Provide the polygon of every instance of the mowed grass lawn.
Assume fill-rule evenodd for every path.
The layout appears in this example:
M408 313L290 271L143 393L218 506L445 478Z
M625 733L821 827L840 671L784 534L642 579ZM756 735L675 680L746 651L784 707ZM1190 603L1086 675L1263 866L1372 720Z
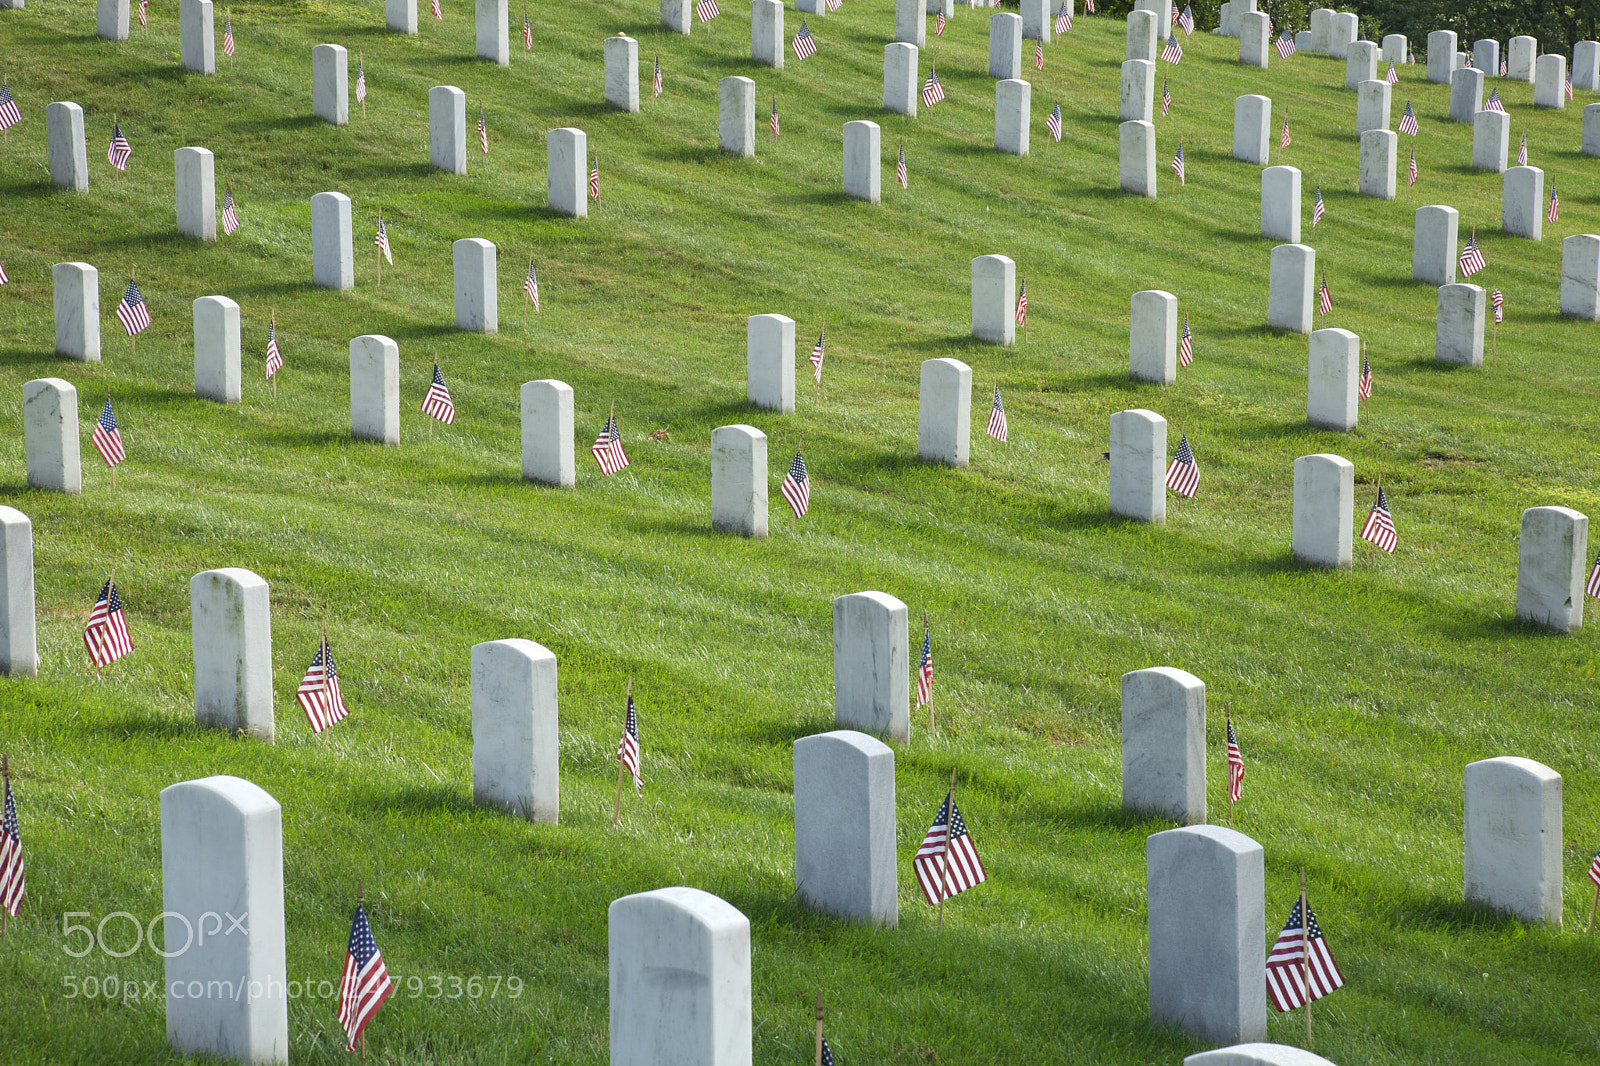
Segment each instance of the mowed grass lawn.
M1033 154L993 152L986 13L961 10L923 58L935 60L949 98L913 121L881 111L881 46L893 35L888 0L854 0L811 25L819 50L779 73L750 63L747 10L739 2L688 38L664 33L652 2L528 6L536 46L505 70L474 59L471 4L448 0L415 39L385 33L379 0L232 4L238 54L214 78L180 72L175 5L152 3L152 29L120 45L94 38L92 6L65 0L0 13L0 56L26 120L0 146L0 497L34 520L41 672L0 681L0 747L11 759L28 864L29 892L0 947L6 1053L17 1061L167 1062L160 960L123 916L86 957L64 922L100 924L122 911L147 925L162 910L159 789L179 780L232 773L260 784L283 804L289 977L336 983L358 879L364 882L378 944L403 984L369 1029L368 1056L389 1063L606 1062L608 1030L606 904L632 892L682 883L718 893L752 919L755 1056L762 1064L810 1060L810 998L824 990L840 1063L1176 1063L1203 1043L1148 1023L1144 838L1171 823L1120 813L1118 677L1139 667L1182 667L1207 681L1213 821L1223 820L1222 710L1230 703L1249 776L1234 824L1266 847L1268 941L1288 913L1302 867L1347 987L1317 1006L1316 1050L1339 1063L1591 1062L1600 1050L1592 1008L1600 953L1584 930L1591 894L1583 869L1600 840L1593 628L1561 638L1513 620L1519 512L1540 504L1595 513L1596 326L1557 315L1561 236L1600 229L1594 162L1578 155L1586 93L1564 112L1532 109L1532 86L1493 81L1563 205L1542 243L1500 234L1498 176L1471 171L1470 127L1447 122L1447 89L1402 69L1393 115L1412 100L1421 182L1390 204L1356 196L1355 96L1342 90L1344 63L1299 55L1266 71L1239 68L1235 41L1197 33L1175 69L1172 115L1157 120L1162 196L1156 202L1117 190L1118 17L1088 17L1029 69ZM793 897L791 742L831 726L831 598L880 588L933 620L940 736L923 713L896 754L901 922L898 931L857 929L801 909ZM1303 169L1306 224L1334 298L1327 320L1369 343L1376 384L1359 428L1346 435L1311 430L1304 419L1306 338L1264 329L1269 241L1259 237L1259 168L1230 160L1233 99L1272 96L1274 138L1286 108L1294 145L1273 157ZM1461 904L1461 780L1465 762L1522 755L1564 776L1565 924L1533 929ZM563 813L557 828L471 806L469 650L475 642L524 636L560 658ZM247 566L272 584L277 744L193 727L188 580L196 571ZM1505 290L1508 320L1481 370L1444 369L1432 360L1435 289L1409 280L1412 211L1432 202L1460 209L1490 266L1476 281ZM1354 461L1359 523L1382 479L1400 533L1393 557L1359 548L1350 573L1312 571L1289 559L1293 459L1334 451ZM1202 471L1161 528L1113 520L1106 513L1107 417L1149 406L1189 436ZM754 542L709 533L709 432L748 421L770 436L772 537ZM21 387L46 375L77 385L85 467L81 496L42 494L26 486ZM559 492L520 481L518 385L540 377L574 386L580 458L577 488ZM952 768L989 882L951 902L941 932L909 873ZM959 472L916 461L918 364L951 355L975 371L970 467ZM1195 332L1195 364L1169 389L1130 383L1125 372L1130 295L1148 287L1175 293ZM402 442L398 449L351 441L346 346L363 333L395 338L402 360ZM245 399L224 407L193 398L191 303L223 293L242 305ZM186 144L214 151L245 228L208 247L175 236L171 151ZM744 319L778 311L796 319L802 366L798 412L756 412L744 402ZM51 263L84 259L99 268L104 362L80 365L52 355ZM1027 278L1026 340L1005 351L969 339L969 261L1005 253ZM603 208L574 221L545 208L544 133L558 125L585 129L601 168ZM482 107L493 148L464 178L428 168L426 90L437 83L467 91L469 128ZM339 190L355 201L356 289L348 294L310 287L309 197ZM450 243L463 236L499 245L499 336L453 330ZM750 161L715 150L718 78L756 81L759 130L775 96L783 136ZM44 104L65 98L84 105L92 186L86 195L54 190L45 171ZM371 96L334 129L311 116L310 50L341 42L364 65ZM292 696L325 619L352 714L323 736L313 736ZM79 631L97 590L115 569L136 647L101 677L86 664ZM840 124L865 117L883 125L884 198L880 207L840 194ZM629 677L639 700L646 794L613 829L614 751ZM289 1005L294 1062L345 1062L333 1001L302 994ZM603 107L601 39L623 30L640 39L642 113ZM87 430L109 390L130 455L112 486ZM605 480L584 453L614 402L632 464ZM111 313L135 266L155 321L133 352ZM777 480L804 438L812 512L792 532ZM460 415L431 433L418 407L436 358ZM262 379L268 319L286 356L275 397ZM982 436L991 391L1004 392L1009 447ZM126 174L103 156L115 113L135 151ZM380 208L396 253L380 284L371 241ZM804 354L826 323L823 386L805 376ZM536 260L544 309L521 307L520 280ZM1273 1016L1271 1034L1303 1041L1303 1022ZM1320 183L1329 214L1312 234L1312 190ZM1059 100L1060 144L1049 141L1043 119ZM1166 168L1182 138L1189 184ZM910 188L891 179L904 142ZM667 90L649 100L658 54Z

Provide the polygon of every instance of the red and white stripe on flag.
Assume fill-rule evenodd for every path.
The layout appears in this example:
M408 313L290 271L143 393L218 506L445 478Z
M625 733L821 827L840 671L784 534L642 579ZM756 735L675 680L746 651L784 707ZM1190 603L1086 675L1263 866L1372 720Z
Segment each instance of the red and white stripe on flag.
M1298 902L1288 922L1270 951L1266 965L1266 984L1269 998L1277 1010L1284 1012L1303 1006L1307 1001L1322 998L1343 985L1344 980L1316 926L1314 911L1311 916L1313 934L1307 937L1300 924L1301 907ZM1307 978L1311 987L1307 996Z
M1600 598L1600 557L1597 557L1586 584L1586 594L1591 597Z
M934 671L931 648L931 635L926 631L917 678L917 706L921 707L931 703Z
M348 1036L347 1051L354 1051L362 1033L372 1017L392 993L394 987L374 940L363 907L358 906L352 930L345 968L341 980L338 1020Z
M347 716L349 712L343 700L336 667L330 670L326 668L326 660L331 658L331 652L325 642L319 648L297 691L297 701L306 714L314 733L320 733Z
M15 918L25 893L25 872L20 835L13 796L8 779L4 783L3 813L0 817L0 908Z
M421 410L445 424L453 424L455 417L455 408L439 367L435 363L433 379L421 404Z
M611 476L629 465L614 418L611 416L590 450L604 475Z
M948 796L913 859L914 872L930 905L937 905L941 898L950 898L986 880L986 873L959 813ZM955 820L956 830L953 838L949 833L949 820Z
M131 652L132 647L120 600L113 585L108 581L95 605L85 626L84 637L86 649L94 665L98 667L106 667Z
M1589 879L1594 882L1597 886L1600 886L1600 853L1597 853L1588 870Z
M1389 553L1393 553L1397 546L1397 532L1383 492L1380 487L1378 500L1374 505L1360 533L1360 537Z

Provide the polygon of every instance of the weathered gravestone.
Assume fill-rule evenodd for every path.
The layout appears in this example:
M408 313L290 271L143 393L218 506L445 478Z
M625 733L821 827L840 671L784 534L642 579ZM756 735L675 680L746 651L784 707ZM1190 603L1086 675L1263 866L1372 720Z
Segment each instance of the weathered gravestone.
M215 74L215 38L212 0L179 0L181 64L185 70L206 75Z
M1358 385L1361 361L1360 338L1346 329L1324 328L1310 334L1307 381L1307 421L1318 428L1346 431L1354 428L1358 419Z
M191 614L194 672L194 704L197 724L233 732L246 732L270 743L274 738L270 596L267 582L258 575L244 568L225 568L201 572L191 579Z
M410 35L416 35L418 31L417 12L417 0L386 0L386 29Z
M252 1063L288 1063L289 1055L281 806L259 786L236 777L222 775L172 784L160 792L166 1026L168 1043L178 1051Z
M1153 117L1154 85L1155 64L1148 60L1128 60L1121 65L1121 75L1119 121L1134 121L1151 122Z
M1351 48L1356 42L1359 35L1358 16L1353 12L1335 12L1329 22L1328 54L1332 59L1347 60Z
M431 167L457 175L467 174L467 143L466 96L463 90L454 86L443 85L431 88L429 92L429 146Z
M1309 54L1312 51L1311 46L1312 36L1309 30L1301 30L1294 33L1294 39L1296 51Z
M1418 208L1414 217L1413 279L1437 286L1454 284L1458 260L1456 251L1458 238L1459 212L1454 208L1442 205L1431 205Z
M1545 217L1546 205L1544 195L1544 171L1538 167L1518 166L1506 169L1503 181L1502 212L1502 227L1505 232L1537 241L1542 239L1542 228Z
M466 238L453 242L453 262L455 325L458 330L488 333L498 333L497 249L495 244L483 238Z
M1239 18L1239 60L1242 65L1263 69L1269 68L1271 50L1270 19L1266 13L1253 11L1242 14Z
M883 592L871 591L840 596L833 601L834 670L834 702L835 724L842 728L854 728L904 744L910 740L909 701L909 646L908 609L903 602Z
M660 17L661 25L671 31L685 35L691 35L693 0L660 0Z
M509 66L510 50L508 0L475 0L475 19L476 55L480 58L491 60L501 66Z
M326 43L314 46L312 50L312 66L313 110L315 116L335 126L345 126L348 121L348 57L346 47Z
M1187 671L1169 667L1156 667L1125 673L1121 679L1122 807L1131 810L1198 825L1206 821L1205 712L1205 684Z
M24 431L27 480L30 487L73 494L81 493L82 483L76 388L64 379L45 378L28 381L23 386Z
M541 379L523 383L520 394L522 449L522 475L525 480L536 481L557 487L570 488L575 484L574 411L574 395L571 386L554 379Z
M55 263L52 272L56 354L82 361L100 361L101 357L97 268L86 262Z
M193 305L194 372L194 391L197 396L223 403L238 403L241 398L242 381L240 335L240 306L234 301L221 295L198 298Z
M1467 366L1482 365L1486 298L1483 287L1467 283L1452 283L1440 286L1438 292L1436 322L1436 361Z
M884 47L883 106L886 110L916 118L919 100L919 75L918 70L919 50L917 46L906 42L892 42Z
M351 203L347 195L335 192L324 192L312 196L310 203L314 285L339 290L353 289L353 260Z
M1240 1044L1187 1056L1183 1061L1183 1066L1337 1066L1333 1062L1316 1054L1293 1046L1270 1043L1255 1042Z
M1549 54L1538 57L1535 65L1534 84L1534 103L1536 107L1555 109L1564 109L1566 100L1565 95L1565 87L1567 78L1565 57L1558 54Z
M547 207L555 213L577 218L586 218L588 201L586 179L587 141L585 131L576 128L564 127L551 130L547 135Z
M216 220L213 152L196 146L176 149L174 154L175 176L176 223L179 235L206 241L216 241Z
M1167 421L1155 412L1142 409L1133 409L1114 413L1110 416L1109 457L1109 510L1115 515L1153 523L1163 523L1165 519L1166 490L1165 484Z
M1264 166L1270 161L1271 139L1271 120L1272 102L1270 98L1260 95L1244 95L1236 98L1234 112L1233 146L1232 151L1234 158L1245 162Z
M1356 41L1349 46L1346 62L1345 89L1350 90L1357 90L1363 82L1371 81L1377 78L1378 44L1370 41Z
M880 127L876 122L857 120L843 124L843 190L846 196L875 204L881 202L881 154Z
M755 137L754 102L754 81L739 75L721 78L719 85L719 146L721 150L745 157L753 157Z
M1360 194L1388 200L1394 199L1396 193L1397 133L1386 129L1373 129L1365 132L1360 136L1359 190Z
M781 0L751 0L751 42L752 58L756 62L779 70L783 69L785 57L784 36L784 10Z
M1002 255L987 255L974 258L971 263L971 333L977 340L1009 346L1015 339L1015 321L1016 277L1014 260Z
M1284 244L1273 247L1270 260L1267 322L1269 327L1310 334L1313 321L1316 253L1312 247L1300 244Z
M998 79L1020 79L1022 75L1022 21L1019 15L1003 12L992 15L990 20L988 73L992 77Z
M554 653L527 639L504 639L473 645L471 656L471 702L473 803L497 807L533 822L556 824L559 820L560 792L557 663Z
M972 370L967 364L952 358L934 358L921 363L919 406L918 458L960 468L966 467L969 461Z
M949 19L954 16L954 0L926 0L926 14L935 15L941 12ZM1064 0L1069 14L1075 17L1074 0Z
M1574 43L1570 77L1574 88L1593 91L1600 90L1600 42L1588 40Z
M1535 60L1538 54L1538 42L1536 38L1524 35L1509 38L1507 55L1507 78L1527 83L1533 81Z
M1452 121L1470 123L1481 108L1483 96L1482 89L1484 77L1483 72L1473 68L1463 67L1452 72L1449 108L1449 117Z
M1157 181L1155 147L1155 128L1150 121L1132 120L1119 124L1119 185L1125 191L1150 198L1157 198Z
M606 102L615 108L632 113L639 112L638 59L638 40L621 34L605 39L603 47L604 69L604 94Z
M1158 33L1165 27L1158 27L1155 13L1147 11L1135 10L1129 13L1126 20L1126 42L1125 59L1142 59L1154 62L1158 59L1157 46Z
M753 426L738 424L714 428L711 437L711 493L712 527L716 532L732 533L747 537L764 538L768 533L768 517L767 436Z
M48 149L48 168L52 184L80 192L88 191L89 177L83 113L81 106L72 102L52 102L46 106L46 122Z
M1300 457L1294 462L1292 552L1295 560L1319 567L1349 569L1352 564L1352 539L1354 466L1347 460L1334 454L1320 453Z
M1507 168L1510 120L1509 114L1499 111L1479 111L1474 118L1472 164L1474 168L1503 174Z
M1386 80L1374 79L1364 81L1357 86L1356 133L1358 137L1370 130L1386 130L1390 127L1392 88Z
M1500 756L1467 764L1464 771L1463 887L1465 900L1507 911L1525 922L1546 923L1558 929L1562 923L1562 776L1534 759Z
M828 15L826 0L795 0L795 9L809 17L824 18Z
M1160 290L1144 290L1133 294L1130 301L1129 373L1134 379L1166 385L1175 382L1177 374L1177 344L1178 340L1177 301L1173 294Z
M1261 844L1231 829L1210 825L1182 827L1147 837L1147 890L1150 1011L1152 1023L1171 1025L1211 1041L1237 1043L1266 1037L1264 854Z
M1600 157L1600 103L1586 105L1583 112L1581 132L1581 153L1589 157Z
M1497 40L1483 39L1474 42L1471 55L1474 67L1484 72L1487 77L1498 77L1500 45Z
M1031 40L1040 40L1044 43L1053 43L1053 18L1049 0L1020 0L1019 12L1022 20L1021 31L1024 38Z
M608 911L610 1031L610 1066L750 1066L752 1059L752 1028L749 920L723 899L697 889L675 886L613 900Z
M1428 82L1440 84L1451 84L1452 76L1455 69L1455 58L1457 50L1457 36L1454 31L1437 30L1429 33L1427 42L1426 65L1426 77Z
M1380 59L1385 63L1399 65L1407 63L1409 57L1408 40L1405 35L1397 34L1390 34L1383 37L1380 52Z
M784 413L792 413L795 409L795 324L792 318L779 314L761 314L747 318L747 400L755 406Z
M926 46L926 20L923 0L896 0L895 11L895 41L911 44L920 49Z
M1600 320L1600 234L1576 234L1563 239L1559 306L1561 315L1592 321Z
M1154 14L1159 27L1165 28L1174 24L1173 11L1182 0L1135 0L1134 9L1149 11Z
M350 341L350 400L352 437L374 440L387 445L399 445L399 423L398 346L391 338L379 335L363 335Z
M1294 243L1299 243L1301 230L1301 171L1296 167L1282 165L1265 168L1262 172L1261 197L1261 236Z
M1241 37L1244 16L1257 12L1256 0L1232 0L1220 13L1219 35L1229 37Z
M96 9L96 35L101 38L114 41L127 41L130 31L130 0L97 0Z
M15 676L36 676L38 667L32 527L31 519L12 507L0 506L0 673Z
M1004 79L996 82L995 125L995 146L997 150L1013 155L1026 156L1029 150L1029 136L1031 97L1031 84L1025 81L1016 79Z
M894 753L888 746L868 735L850 730L838 730L797 739L793 746L796 893L801 901L819 910L854 921L896 927L898 922Z
M1585 569L1587 564L1587 516L1571 509L1555 505L1525 509L1521 519L1516 604L1516 617L1564 633L1573 632L1581 628L1583 622Z

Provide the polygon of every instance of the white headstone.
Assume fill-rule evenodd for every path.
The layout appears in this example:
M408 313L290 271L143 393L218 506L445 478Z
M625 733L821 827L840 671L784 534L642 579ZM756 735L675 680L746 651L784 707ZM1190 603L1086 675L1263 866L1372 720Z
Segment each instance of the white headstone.
M1500 111L1479 111L1474 118L1472 165L1477 169L1500 173L1506 171L1508 160L1510 123L1510 115Z
M1570 75L1574 88L1593 91L1600 90L1600 42L1588 40L1574 43Z
M1345 89L1350 90L1357 90L1362 83L1377 79L1378 45L1370 41L1356 41L1349 45L1346 61Z
M1483 287L1466 283L1453 283L1440 286L1438 290L1436 328L1436 361L1477 367L1482 364L1486 297Z
M1441 205L1430 205L1417 209L1414 218L1413 279L1438 286L1454 283L1458 261L1457 252L1459 213L1455 208Z
M398 346L392 339L379 335L363 335L350 341L350 369L351 429L353 437L378 441L388 445L399 445L399 371Z
M936 15L942 11L948 19L954 16L954 0L927 0L926 7L926 15ZM1073 8L1073 0L1064 0L1070 14L1076 14Z
M721 78L719 85L719 146L721 150L745 157L753 157L755 137L754 100L754 81L739 75Z
M926 18L923 0L896 0L895 9L895 41L911 44L920 49L926 46Z
M1329 31L1328 56L1338 60L1347 60L1351 48L1356 42L1359 36L1358 17L1354 12L1336 12L1330 20Z
M27 478L30 487L73 494L81 493L82 483L76 388L64 379L44 378L29 381L23 385L24 432Z
M1356 334L1344 329L1326 328L1313 331L1310 335L1307 380L1307 419L1310 424L1320 428L1345 431L1355 428L1358 418L1358 385L1361 361L1360 340Z
M101 38L116 41L127 41L130 30L130 0L97 0L96 11L96 35Z
M553 652L527 639L503 639L474 645L471 654L471 702L473 803L497 807L533 822L557 824L560 804L557 660Z
M988 75L998 79L1020 79L1022 75L1022 21L1019 15L1002 12L990 16Z
M1170 1025L1213 1042L1238 1043L1266 1038L1264 854L1261 844L1231 829L1208 825L1182 827L1147 837L1147 895L1150 1008L1152 1022Z
M38 663L36 629L32 528L31 520L21 512L8 506L0 506L0 673L16 676L36 676Z
M1542 228L1547 207L1544 194L1544 171L1538 167L1518 166L1506 169L1503 180L1502 225L1504 232L1538 241L1542 239Z
M1449 111L1449 117L1452 121L1470 123L1481 108L1483 97L1482 89L1484 77L1483 72L1473 68L1463 67L1452 72Z
M1563 633L1579 630L1583 622L1587 552L1587 516L1572 509L1556 506L1543 506L1523 510L1521 522L1515 616Z
M1014 79L1004 79L996 82L995 125L995 146L998 151L1025 157L1029 151L1031 85L1026 81Z
M1155 15L1158 27L1166 28L1173 24L1173 12L1175 8L1181 11L1181 4L1184 0L1135 0L1134 9L1150 11ZM1253 0L1249 0L1249 4L1253 10ZM1246 5L1241 3L1239 6L1242 10Z
M1386 80L1372 79L1361 83L1357 88L1356 133L1358 137L1370 130L1389 130L1391 115L1391 87Z
M795 9L809 17L825 18L827 14L826 0L795 0Z
M416 35L418 31L417 10L417 0L386 0L386 29L410 35Z
M1153 117L1153 103L1155 96L1154 82L1155 64L1148 60L1129 60L1122 63L1119 117L1121 122L1136 121L1151 122Z
M1183 1061L1183 1066L1337 1066L1330 1061L1314 1053L1291 1046L1272 1043L1252 1042L1217 1049L1188 1056Z
M909 646L908 609L903 602L883 592L871 591L839 596L833 602L834 674L834 721L838 727L857 729L888 740L904 743L910 740L909 699Z
M1234 37L1238 36L1237 25L1237 17L1234 13L1234 3L1225 1L1219 8L1219 26L1214 30L1216 34L1227 37Z
M994 344L1011 345L1015 338L1015 318L1016 278L1014 261L1004 255L985 255L973 259L971 263L971 332L976 339Z
M1465 900L1506 911L1525 921L1561 927L1563 904L1562 861L1562 776L1535 760L1517 757L1499 757L1468 763L1464 771L1463 887Z
M1239 60L1242 65L1268 70L1271 51L1271 38L1269 30L1270 18L1265 12L1244 12L1239 18Z
M1390 200L1394 199L1396 192L1396 177L1398 134L1386 129L1373 129L1360 135L1359 194Z
M894 755L892 749L871 736L851 730L838 730L797 739L793 744L795 856L797 894L804 903L831 914L858 922L895 927L898 922Z
M1299 243L1301 228L1301 171L1296 167L1282 165L1267 168L1262 171L1261 198L1261 236L1291 243Z
M53 281L55 338L55 353L82 361L100 361L101 355L97 268L87 263L70 262L53 264Z
M785 56L784 27L784 10L781 0L751 0L751 40L752 58L756 62L779 70L783 69Z
M1154 62L1158 59L1157 44L1158 35L1164 28L1158 27L1156 15L1150 11L1133 10L1128 14L1126 22L1126 42L1125 59L1142 59Z
M1155 129L1152 122L1133 120L1119 124L1119 183L1122 190L1153 199L1157 197L1157 181L1155 147Z
M315 286L341 290L353 289L353 260L351 203L347 195L335 192L324 192L312 196L310 203L313 262L313 282Z
M1021 0L1019 9L1022 20L1022 36L1030 40L1038 40L1042 38L1043 43L1051 43L1053 39L1053 18L1050 0Z
M1310 54L1312 51L1311 45L1312 41L1312 33L1308 30L1301 30L1294 33L1294 39L1296 50L1303 53Z
M574 395L571 386L554 379L541 379L524 383L521 389L522 472L524 480L537 481L556 487L571 488L575 483L574 432Z
M752 1025L749 920L723 899L695 888L674 887L626 896L611 902L608 913L610 1029L610 1066L664 1066L672 1064L703 1066L750 1066L752 1059Z
M1337 455L1321 453L1297 458L1294 465L1292 550L1295 560L1321 567L1350 569L1352 562L1352 535L1354 468L1352 463Z
M198 147L185 147L175 150L175 191L177 230L180 235L206 241L216 241L216 218L214 176L214 157L211 151Z
M1600 103L1585 105L1583 112L1581 134L1581 153L1589 157L1600 157Z
M194 391L197 396L225 403L238 403L241 397L240 307L234 300L221 296L208 296L195 300L193 306L194 372Z
M1507 79L1525 82L1532 82L1534 78L1534 66L1538 51L1538 40L1530 36L1516 36L1509 39L1507 57Z
M1132 294L1130 305L1129 373L1134 379L1166 385L1176 381L1178 332L1177 300L1173 294L1160 290L1145 290Z
M969 462L972 371L967 364L952 358L934 358L921 363L919 410L918 457L958 468L965 468Z
M1429 33L1428 38L1426 58L1426 73L1427 81L1439 84L1451 84L1452 75L1455 69L1455 57L1457 50L1457 36L1454 31L1437 30Z
M348 86L347 49L339 44L318 44L312 49L313 111L316 117L336 126L346 125L348 121Z
M587 143L585 131L576 128L564 127L551 130L547 135L547 202L549 209L557 213L577 218L587 218Z
M1269 275L1269 295L1267 320L1269 327L1304 333L1311 333L1315 300L1316 272L1316 253L1312 247L1300 244L1283 244L1274 247L1271 253Z
M1264 166L1270 161L1272 100L1263 95L1244 95L1236 98L1234 107L1233 156L1240 161Z
M792 318L779 314L762 314L749 317L747 321L747 399L753 406L791 414L795 409L795 324Z
M453 242L453 260L455 323L458 330L489 333L498 332L497 279L497 248L492 242L481 238L466 238Z
M1534 103L1536 107L1556 109L1565 109L1566 58L1559 54L1548 54L1538 57L1535 65L1534 86Z
M430 164L434 168L458 175L467 174L467 145L466 94L458 87L444 85L431 88L428 95L429 107L429 136Z
M768 517L767 436L753 426L738 424L714 428L711 435L711 505L713 530L764 539L768 533Z
M1401 34L1390 34L1383 37L1380 50L1380 59L1385 63L1399 65L1406 64L1409 57L1408 40L1406 36Z
M1593 234L1576 234L1563 239L1559 306L1561 315L1593 321L1600 320L1600 236Z
M672 31L686 36L691 33L692 22L693 0L660 0L661 25Z
M1470 57L1467 52L1457 52L1453 59L1453 71L1461 69L1468 66Z
M244 568L225 568L200 572L190 580L194 675L194 705L197 724L233 732L245 732L271 743L274 738L271 617L268 583L258 575Z
M1110 417L1109 456L1109 490L1110 514L1155 523L1164 523L1166 496L1165 479L1167 427L1166 420L1154 412L1140 408L1113 413Z
M1500 45L1497 40L1484 39L1475 41L1471 53L1474 67L1484 72L1487 77L1498 77Z
M603 48L604 62L604 92L607 103L620 110L635 113L639 111L638 64L638 41L624 34L605 39Z
M881 200L880 174L881 164L880 127L876 122L857 120L843 124L843 190L846 196L876 204Z
M1122 807L1191 824L1200 824L1206 821L1206 718L1204 682L1188 672L1170 667L1156 667L1125 673L1121 679Z
M281 805L257 785L233 776L216 776L174 784L161 791L162 911L166 1028L169 1045L182 1053L221 1057L245 1063L287 1063L289 1056Z
M1309 30L1311 37L1311 47L1309 51L1320 54L1328 54L1331 36L1331 22L1335 13L1332 9L1324 8L1311 10L1309 18Z
M52 102L46 106L46 123L48 147L48 165L51 183L80 192L88 191L89 178L83 112L80 105L70 102Z
M916 118L919 100L919 51L916 45L903 42L892 42L884 47L883 106L886 110Z
M501 66L510 66L510 48L508 0L475 0L476 28L476 56L490 60Z
M215 39L212 0L179 0L180 35L181 41L181 65L185 70L206 75L215 74Z

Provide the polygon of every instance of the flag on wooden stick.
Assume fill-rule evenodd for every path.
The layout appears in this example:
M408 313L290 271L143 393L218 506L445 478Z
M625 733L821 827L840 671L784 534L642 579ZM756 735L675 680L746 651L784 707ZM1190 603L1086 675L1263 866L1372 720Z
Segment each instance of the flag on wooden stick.
M1344 979L1328 949L1320 927L1302 892L1268 956L1266 967L1266 981L1269 998L1277 1011L1286 1012L1327 995L1344 984Z
M5 80L0 80L0 130L7 130L21 121L21 113Z
M951 788L913 858L913 870L929 904L936 905L985 881L986 872L977 853L969 831L954 800Z
M84 629L84 642L91 661L99 669L110 665L131 652L132 647L123 611L123 605L112 575L104 585L97 598Z
M450 394L442 376L439 365L436 361L433 366L433 378L421 404L422 411L445 424L453 424L455 417L455 410Z
M1184 497L1193 498L1197 489L1199 478L1197 464L1186 435L1181 435L1180 444L1167 471L1165 481L1166 486Z
M613 408L604 427L592 446L591 451L603 474L609 477L631 464L624 450Z
M338 672L325 632L313 659L301 681L297 693L297 701L306 713L314 733L321 733L350 714L342 698Z
M14 918L17 914L25 894L25 870L19 826L14 799L10 783L8 761L0 760L0 779L4 779L3 815L0 815L0 909Z
M804 517L809 508L810 484L808 469L801 451L797 450L796 455L792 461L780 487L780 493L790 505L796 519Z
M348 1038L347 1051L354 1052L364 1030L378 1010L393 992L393 984L374 938L363 903L358 902L348 942L346 963L341 980L338 1019Z
M120 129L120 118L114 118L114 128L107 154L108 160L118 171L125 171L131 156L131 145Z
M1393 553L1397 546L1397 534L1386 496L1380 483L1378 487L1377 498L1361 531L1360 537L1388 553Z
M108 467L115 467L124 461L126 456L118 425L113 412L111 397L108 395L101 414L95 423L91 438L91 442L106 463Z
M986 429L987 434L1003 443L1008 443L1008 423L1006 414L1003 407L999 387L996 383L994 391L990 417Z
M241 224L238 216L236 204L230 186L225 186L225 194L222 215L224 235L231 235L239 229Z

